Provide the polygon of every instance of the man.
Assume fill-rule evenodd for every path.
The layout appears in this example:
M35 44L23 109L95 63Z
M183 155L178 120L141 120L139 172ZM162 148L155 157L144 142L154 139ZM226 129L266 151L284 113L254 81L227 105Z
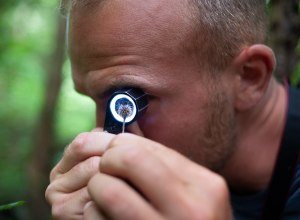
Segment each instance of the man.
M214 1L198 0L73 0L69 9L69 38L68 46L76 90L91 97L95 101L97 108L97 129L91 132L80 134L66 149L63 157L51 173L50 178L51 182L46 192L46 197L52 206L52 213L55 219L218 219L258 219L262 210L263 199L241 210L233 201L248 201L255 194L263 192L268 186L272 175L285 125L287 98L285 88L271 76L275 66L275 59L272 50L263 44L266 37L266 19L264 10L265 0L240 1L232 0ZM139 88L149 95L149 107L136 123L127 128L128 133L117 135L102 132L107 101L112 92L123 87ZM300 208L286 212L286 216L297 218ZM295 201L299 201L299 184L293 199L291 206L295 206Z

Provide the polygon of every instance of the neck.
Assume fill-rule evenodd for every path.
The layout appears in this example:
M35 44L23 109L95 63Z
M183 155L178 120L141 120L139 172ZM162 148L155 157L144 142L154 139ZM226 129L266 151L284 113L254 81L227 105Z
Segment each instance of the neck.
M270 84L265 95L259 104L248 112L241 113L238 117L238 124L237 147L235 152L221 173L225 178L231 188L235 191L243 193L248 193L257 192L267 187L272 175L273 170L276 160L285 124L286 106L287 100L284 87L278 83L273 79Z

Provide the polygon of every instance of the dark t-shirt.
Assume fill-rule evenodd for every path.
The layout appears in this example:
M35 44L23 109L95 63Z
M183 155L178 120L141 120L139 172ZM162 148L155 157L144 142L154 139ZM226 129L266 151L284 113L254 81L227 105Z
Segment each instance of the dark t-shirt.
M266 194L267 190L255 194L244 196L237 195L231 192L231 203L233 207L234 211L235 220L255 220L260 218L266 197L267 193ZM292 185L290 191L286 205L284 213L284 220L300 220L300 163L296 170L296 174ZM294 99L294 103L300 103L300 91L290 88L289 93L290 99ZM295 109L294 106L289 105L288 110L289 108L288 115L291 109ZM300 122L299 125L299 137L300 139ZM299 119L300 117L300 111L299 113Z
M255 220L260 218L262 211L262 209L266 195L266 191L264 191L253 195L243 196L239 196L232 193L231 196L231 202L234 208L234 212L235 220ZM291 189L284 214L284 220L300 220L300 166L298 166L297 173Z

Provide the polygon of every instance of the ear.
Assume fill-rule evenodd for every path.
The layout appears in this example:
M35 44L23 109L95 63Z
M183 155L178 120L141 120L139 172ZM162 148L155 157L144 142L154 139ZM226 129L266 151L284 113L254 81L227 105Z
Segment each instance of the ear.
M270 82L271 77L276 65L275 57L273 51L268 47L264 45L254 45L244 49L234 60L232 64L234 69L236 73L235 78L235 99L234 103L237 111L246 111L256 105L262 98L266 92Z

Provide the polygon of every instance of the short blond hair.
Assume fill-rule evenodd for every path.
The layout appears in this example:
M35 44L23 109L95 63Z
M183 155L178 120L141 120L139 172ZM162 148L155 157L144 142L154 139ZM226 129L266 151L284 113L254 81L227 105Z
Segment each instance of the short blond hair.
M182 1L186 1L190 7L190 15L194 33L188 35L192 38L185 40L185 44L189 46L189 51L195 52L199 58L201 65L213 70L221 70L225 68L232 59L232 58L236 56L243 47L258 43L265 43L267 35L267 31L268 21L266 11L266 0L180 0ZM74 7L89 7L104 1L105 0L61 0L61 10L63 14L69 14Z

